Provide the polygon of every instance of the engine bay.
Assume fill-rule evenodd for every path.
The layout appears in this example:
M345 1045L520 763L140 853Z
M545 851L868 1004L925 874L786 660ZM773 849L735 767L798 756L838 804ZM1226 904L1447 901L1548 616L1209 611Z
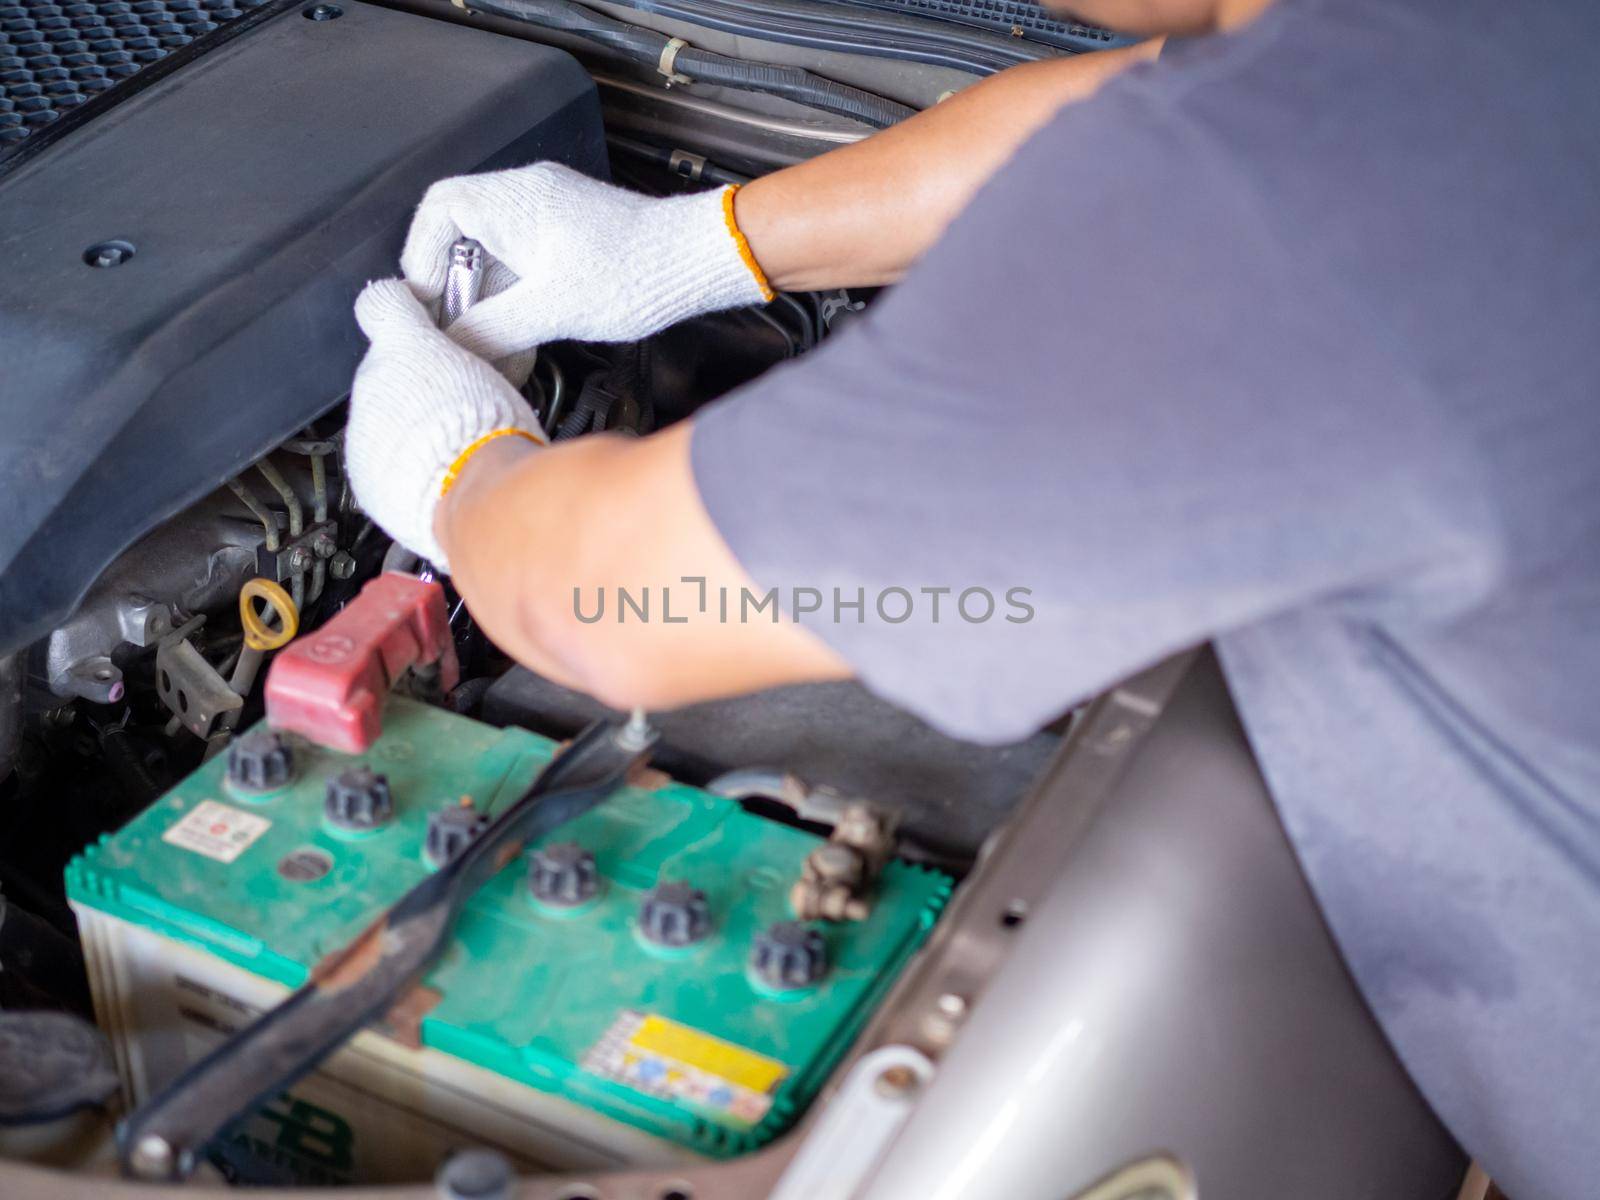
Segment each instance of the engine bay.
M435 179L549 159L656 196L740 183L870 135L1004 67L1128 42L1020 0L393 0L93 0L0 5L1 475L12 517L0 530L0 1192L14 1160L97 1189L116 1176L286 1190L383 1184L399 1195L560 1200L855 1196L937 1081L1014 1117L1009 1087L1044 1088L1035 1060L1063 1044L1055 1013L1030 1003L1035 973L1058 970L1102 1008L1125 1010L1073 1127L1110 1197L1189 1198L1207 1139L1176 1145L1146 1135L1203 1106L1169 1088L1168 1061L1243 1045L1253 1021L1196 998L1170 1027L1144 1007L1210 969L1187 959L1130 1000L1121 948L1146 935L1225 965L1245 909L1304 927L1306 993L1277 1056L1288 1068L1319 1052L1305 1028L1346 1029L1339 1088L1378 1094L1369 1141L1441 1144L1360 1004L1290 861L1252 767L1218 770L1237 822L1273 845L1259 896L1227 855L1196 890L1233 914L1182 940L1140 904L1192 866L1171 839L1196 837L1171 776L1153 767L1144 826L1107 833L1116 916L1058 883L1169 702L1249 762L1222 685L1189 657L1164 663L1020 742L995 747L954 740L853 682L803 685L630 718L516 664L479 628L446 574L388 539L351 496L341 445L350 380L366 345L349 309L365 281L392 275L413 207ZM876 300L872 289L838 289L690 319L636 343L542 345L522 392L551 441L659 431L847 330ZM336 1007L356 1036L320 1042L295 1021ZM935 1169L926 1121L899 1178ZM1257 1125L1292 1115L1263 1088Z
M19 410L2 469L23 499L4 539L0 636L6 643L1 840L0 884L6 910L0 1006L92 1018L108 1037L123 1113L162 1092L215 1046L314 975L320 961L437 869L605 709L510 662L476 627L445 577L389 540L354 504L341 462L342 392L362 348L348 300L364 279L391 272L410 207L432 178L547 158L657 194L745 180L796 153L856 136L857 110L813 127L706 102L722 138L664 145L662 108L640 83L592 78L563 50L382 7L352 3L216 12L132 79L115 108L86 93L60 106L71 129L35 122L10 141L3 200L26 226L0 301L9 373L38 395L84 397L69 422L58 405ZM869 1018L990 834L1057 750L1056 732L996 750L949 739L851 683L792 688L658 715L651 774L523 854L472 901L443 960L417 991L435 1004L381 1024L210 1145L203 1168L233 1182L305 1185L426 1180L461 1145L491 1145L520 1171L660 1166L750 1152L793 1124ZM872 293L837 291L691 320L637 344L545 346L523 391L551 440L667 426L780 362L807 353L865 309ZM436 592L456 677L404 672L383 708L384 735L355 756L266 726L267 677L283 646L353 617L367 584L399 577ZM824 106L860 109L859 89L835 84ZM782 75L793 96L814 85L798 66ZM501 22L564 12L483 9ZM883 98L883 122L911 109Z

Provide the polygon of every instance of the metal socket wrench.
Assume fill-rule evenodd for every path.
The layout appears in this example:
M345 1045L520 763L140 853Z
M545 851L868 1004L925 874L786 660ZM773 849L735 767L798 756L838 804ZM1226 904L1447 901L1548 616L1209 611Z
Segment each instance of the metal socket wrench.
M441 329L447 328L481 297L485 273L485 253L481 244L473 238L462 238L451 244L444 288L441 300L439 323Z

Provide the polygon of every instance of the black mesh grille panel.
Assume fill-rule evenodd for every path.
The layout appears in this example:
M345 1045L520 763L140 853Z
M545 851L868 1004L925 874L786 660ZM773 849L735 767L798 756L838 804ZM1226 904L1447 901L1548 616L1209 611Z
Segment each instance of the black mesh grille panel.
M79 0L60 4L51 0L0 0L0 154L92 97L131 76L181 46L256 7L263 0Z
M937 18L985 28L993 31L1047 43L1071 50L1101 49L1128 44L1133 40L1049 11L1030 0L841 0L841 2L890 11Z

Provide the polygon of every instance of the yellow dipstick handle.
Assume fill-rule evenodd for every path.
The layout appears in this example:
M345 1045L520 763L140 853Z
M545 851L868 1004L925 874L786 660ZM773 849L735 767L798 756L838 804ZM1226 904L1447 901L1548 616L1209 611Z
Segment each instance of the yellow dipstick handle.
M279 584L262 576L248 580L241 589L239 596L241 622L243 626L245 643L249 649L260 652L269 652L280 648L292 640L298 631L299 614L297 607L287 591ZM274 630L257 611L253 602L259 599L265 603L269 612L276 611L281 621L281 627Z

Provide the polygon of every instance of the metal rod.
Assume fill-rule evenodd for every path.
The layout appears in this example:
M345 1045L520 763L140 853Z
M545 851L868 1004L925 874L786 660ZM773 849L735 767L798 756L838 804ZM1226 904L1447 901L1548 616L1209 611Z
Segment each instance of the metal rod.
M289 514L289 533L292 538L298 537L303 531L303 510L298 497L280 471L268 460L262 459L255 464L256 469L268 482L283 501Z
M315 453L311 458L313 497L313 519L315 524L321 524L327 520L328 508L325 455Z
M280 547L279 535L275 519L272 514L239 478L229 478L225 484L247 508L263 525L266 549L270 552L276 552Z

